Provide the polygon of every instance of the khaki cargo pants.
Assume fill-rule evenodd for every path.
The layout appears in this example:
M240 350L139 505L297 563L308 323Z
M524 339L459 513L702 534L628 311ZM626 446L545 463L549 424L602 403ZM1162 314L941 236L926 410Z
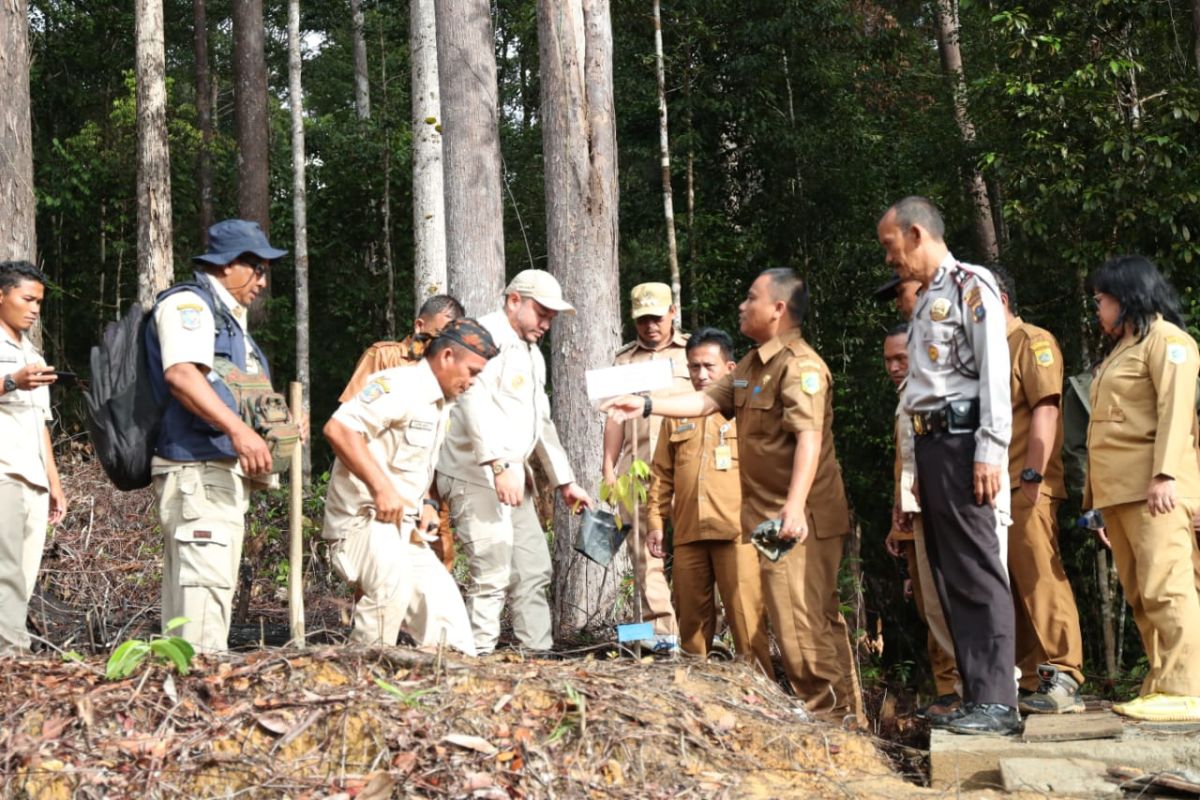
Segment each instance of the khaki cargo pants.
M28 603L34 589L43 551L49 515L49 493L46 489L36 488L18 479L0 475L0 653L28 650L31 640L26 629Z
M395 645L401 629L407 631L421 647L436 647L443 641L466 655L476 655L471 628L463 601L453 578L429 546L412 543L413 522L406 520L403 526L364 519L331 548L331 558L334 569L348 583L361 591L362 595L355 604L352 639L360 643Z
M232 602L242 553L245 518L249 503L249 481L224 467L199 462L170 468L153 476L153 486L158 499L160 520L164 536L162 623L164 627L174 618L183 617L189 621L171 633L186 639L200 653L227 651Z

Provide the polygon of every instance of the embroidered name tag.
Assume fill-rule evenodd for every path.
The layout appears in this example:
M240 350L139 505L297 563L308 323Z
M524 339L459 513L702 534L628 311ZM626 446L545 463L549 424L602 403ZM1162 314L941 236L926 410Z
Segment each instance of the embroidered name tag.
M676 428L677 432L684 432L694 430L696 426L695 423L690 422L686 422L681 424Z
M431 431L434 429L434 423L427 421L415 420L410 422L408 427L412 430Z
M734 388L747 388L749 384L748 380L742 379L734 379L733 384Z

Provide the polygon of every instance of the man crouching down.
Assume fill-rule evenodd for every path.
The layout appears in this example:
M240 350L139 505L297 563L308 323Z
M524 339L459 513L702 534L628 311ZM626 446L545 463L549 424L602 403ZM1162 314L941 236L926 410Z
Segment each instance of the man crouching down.
M424 647L443 641L469 655L476 655L469 619L454 580L426 543L425 531L436 530L439 504L429 493L451 406L498 351L488 331L470 318L459 318L440 332L417 363L377 372L354 398L342 404L323 430L336 455L327 495L323 538L336 541L331 555L335 570L362 593L355 606L352 638L361 643L394 645L403 626Z

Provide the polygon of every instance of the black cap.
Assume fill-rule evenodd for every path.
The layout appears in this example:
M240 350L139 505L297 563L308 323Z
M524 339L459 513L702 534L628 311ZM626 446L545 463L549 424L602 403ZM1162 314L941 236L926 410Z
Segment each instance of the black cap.
M878 301L884 303L890 302L894 299L896 287L901 283L901 279L893 273L890 279L878 287L873 292L873 297Z

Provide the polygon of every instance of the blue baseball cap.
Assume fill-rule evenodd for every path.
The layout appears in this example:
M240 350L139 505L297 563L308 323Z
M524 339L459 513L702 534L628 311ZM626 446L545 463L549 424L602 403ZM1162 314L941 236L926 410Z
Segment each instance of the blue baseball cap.
M270 261L286 256L289 251L277 249L271 246L258 223L240 219L228 219L214 224L209 229L209 251L196 257L192 260L219 266L229 264L244 253L251 253L263 259Z

